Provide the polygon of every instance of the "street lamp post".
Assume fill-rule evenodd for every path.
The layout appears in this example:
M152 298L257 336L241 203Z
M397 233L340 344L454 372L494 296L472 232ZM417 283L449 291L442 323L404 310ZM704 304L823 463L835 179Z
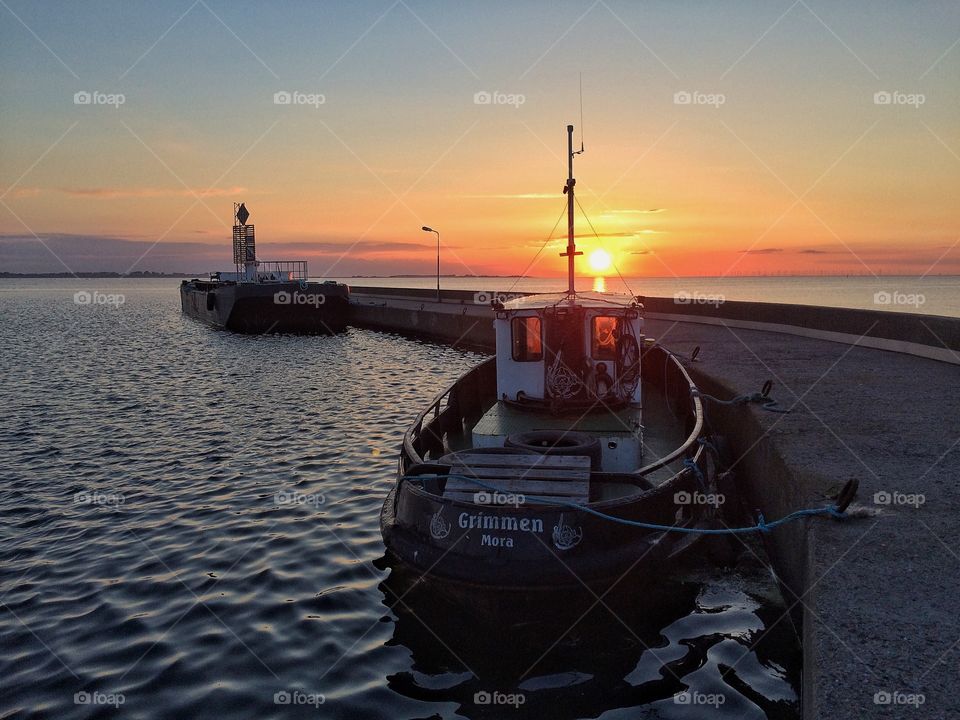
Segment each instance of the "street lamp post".
M437 302L442 302L440 291L440 232L427 226L422 226L422 231L435 233L437 237L437 271L436 275L437 283Z

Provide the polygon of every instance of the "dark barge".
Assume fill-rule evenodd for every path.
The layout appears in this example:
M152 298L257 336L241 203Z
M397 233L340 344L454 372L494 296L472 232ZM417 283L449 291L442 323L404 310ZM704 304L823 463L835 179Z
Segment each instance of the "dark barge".
M249 213L243 203L234 205L233 243L235 272L213 272L208 280L184 280L180 286L181 308L185 314L214 326L242 333L256 334L277 333L310 334L332 334L345 330L349 311L349 286L331 281L315 282L309 281L306 261L263 261L256 258L254 225L247 224Z

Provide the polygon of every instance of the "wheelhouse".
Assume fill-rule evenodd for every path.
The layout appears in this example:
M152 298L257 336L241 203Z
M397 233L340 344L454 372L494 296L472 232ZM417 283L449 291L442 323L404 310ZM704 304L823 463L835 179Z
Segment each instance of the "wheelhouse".
M527 296L496 307L495 325L498 399L508 403L549 406L556 410L585 405L596 405L600 408L641 403L640 364L640 347L643 335L643 322L640 304L632 296L585 293L572 296L566 294Z

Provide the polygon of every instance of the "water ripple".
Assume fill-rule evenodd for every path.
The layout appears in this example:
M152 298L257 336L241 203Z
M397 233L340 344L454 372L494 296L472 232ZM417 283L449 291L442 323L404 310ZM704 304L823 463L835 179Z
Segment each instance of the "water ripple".
M796 650L759 652L751 645L767 628L762 618L769 602L716 574L685 586L669 618L627 618L640 643L609 617L589 622L565 635L525 679L519 679L529 650L544 651L560 633L556 627L500 627L409 597L397 604L390 588L396 571L384 564L377 522L404 429L422 403L480 358L472 353L359 330L331 338L245 337L212 330L180 315L176 283L104 281L96 289L127 296L120 308L75 305L76 282L39 281L43 289L0 292L0 402L0 639L0 716L83 718L109 714L115 705L123 717L259 718L301 717L496 717L501 709L476 703L478 692L526 692L526 702L514 717L695 717L675 696L687 689L727 697L717 717L796 717Z

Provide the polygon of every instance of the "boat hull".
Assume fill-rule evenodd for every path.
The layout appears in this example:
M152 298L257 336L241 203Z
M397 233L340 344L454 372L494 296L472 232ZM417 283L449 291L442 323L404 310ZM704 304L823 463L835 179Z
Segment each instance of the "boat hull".
M214 326L242 333L255 334L278 333L311 334L331 334L343 331L346 327L349 309L349 288L340 283L241 283L191 280L183 282L180 287L181 307L184 314Z
M383 504L380 521L384 543L391 556L423 575L469 587L528 590L589 585L600 589L635 571L651 577L669 574L681 556L705 536L687 531L720 527L720 503L690 502L695 496L705 500L717 491L718 455L706 449L702 406L693 382L676 357L651 344L646 345L644 380L668 397L669 412L685 437L674 449L629 472L590 472L588 501L541 501L507 493L491 493L489 484L477 487L478 493L446 492L446 478L451 469L449 440L497 402L494 359L487 360L466 373L423 410L404 438L396 483ZM629 521L672 528L667 531L629 525ZM605 487L618 488L614 493L605 492ZM636 492L623 489L634 484Z
M400 561L434 578L468 586L520 590L583 586L583 582L599 590L629 573L655 574L671 564L702 536L652 531L615 522L576 508L549 506L495 506L455 501L428 493L408 482L402 482L392 489L381 508L381 530L387 549ZM682 474L672 481L629 500L591 504L591 508L622 519L690 528L712 526L713 520L705 514L691 515L678 521L675 493L697 491L693 476Z

